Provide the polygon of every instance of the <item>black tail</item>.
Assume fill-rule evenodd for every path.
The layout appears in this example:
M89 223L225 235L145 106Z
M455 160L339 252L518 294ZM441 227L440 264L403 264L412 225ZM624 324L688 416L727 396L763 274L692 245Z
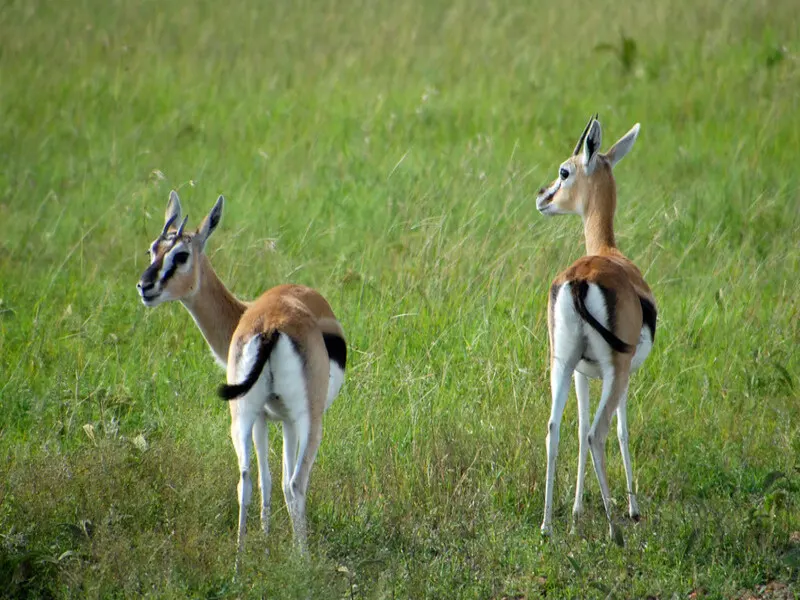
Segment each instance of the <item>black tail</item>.
M247 393L257 381L272 352L279 337L279 333L276 329L269 333L259 333L260 343L255 363L244 381L238 384L223 384L218 389L218 394L221 399L228 401L236 399Z
M329 359L337 363L340 368L344 371L346 367L347 355L347 349L345 340L339 335L331 333L323 333L323 338L329 357Z
M632 353L634 348L620 339L599 322L586 308L585 301L589 287L587 281L582 280L572 282L571 291L575 308L579 314L591 327L595 329L614 350L621 353ZM609 310L613 309L609 306Z

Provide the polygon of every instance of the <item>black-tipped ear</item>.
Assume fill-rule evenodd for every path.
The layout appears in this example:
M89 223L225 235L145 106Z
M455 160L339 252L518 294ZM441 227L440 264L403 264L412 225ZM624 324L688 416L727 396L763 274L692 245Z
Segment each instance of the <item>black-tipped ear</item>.
M593 171L597 156L602 143L602 130L599 120L593 119L589 126L585 139L583 147L583 164L587 174Z
M170 227L176 225L181 216L182 212L180 201L176 190L171 190L165 213L165 224L162 232L162 236L166 234Z
M593 115L595 116L590 117L575 147L573 152L573 156L577 156L580 152L582 148L588 132L593 121L597 118L597 114Z
M204 246L208 238L213 232L219 224L221 220L222 212L224 205L224 198L221 194L209 213L204 219L199 228L197 233L197 237L201 244L201 246Z

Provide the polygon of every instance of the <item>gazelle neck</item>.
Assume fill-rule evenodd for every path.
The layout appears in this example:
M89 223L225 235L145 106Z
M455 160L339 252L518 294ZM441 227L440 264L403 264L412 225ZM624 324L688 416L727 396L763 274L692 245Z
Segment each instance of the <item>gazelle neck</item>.
M244 303L240 301L228 290L215 273L207 257L202 255L200 286L194 295L183 299L182 303L190 313L219 362L223 365L227 363L228 350L233 334L246 307Z
M594 186L590 193L591 199L585 208L583 217L586 251L588 255L598 255L618 252L614 232L614 217L616 205L616 191L613 178L609 177L603 186Z

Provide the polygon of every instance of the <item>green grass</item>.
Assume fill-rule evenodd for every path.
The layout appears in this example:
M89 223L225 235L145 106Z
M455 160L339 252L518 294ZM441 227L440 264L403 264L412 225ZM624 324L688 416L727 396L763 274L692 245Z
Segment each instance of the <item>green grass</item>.
M696 590L720 599L774 580L800 588L800 433L800 307L796 285L800 268L800 17L794 0L688 2L399 2L159 2L7 0L0 8L0 577L0 597L536 598L541 597L681 598ZM289 519L276 484L270 538L250 533L242 578L233 584L237 475L226 407L212 393L223 377L188 314L177 304L146 310L134 289L171 189L177 187L194 226L222 192L228 199L223 220L207 249L220 276L243 298L287 280L312 285L326 295L347 330L352 356L345 389L326 416L322 448L312 476L309 504L311 560L306 564L292 553ZM589 472L583 537L568 536L576 463L576 413L571 400L563 422L553 540L542 544L538 532L543 502L549 393L545 312L549 281L583 251L578 218L543 219L535 209L535 190L554 177L589 115L600 111L607 146L639 120L643 131L631 155L618 168L617 241L647 276L660 305L655 351L633 380L629 408L630 441L644 522L623 525L625 548L609 543L596 479ZM613 436L608 445L609 477L619 516L624 510L624 473ZM272 428L270 459L276 481L280 472L280 431Z

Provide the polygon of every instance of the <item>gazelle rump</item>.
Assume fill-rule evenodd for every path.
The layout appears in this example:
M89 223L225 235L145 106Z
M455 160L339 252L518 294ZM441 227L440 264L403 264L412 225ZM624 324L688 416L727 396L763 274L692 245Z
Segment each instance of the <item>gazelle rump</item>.
M650 353L655 337L657 311L655 300L640 270L616 248L613 224L616 205L616 187L612 169L632 148L639 131L638 123L603 155L600 151L603 131L596 115L587 124L571 156L560 165L558 178L547 187L540 189L536 206L543 215L578 214L583 220L587 254L558 275L551 286L548 305L548 324L550 347L550 372L552 403L547 436L547 467L544 514L541 530L547 536L552 530L553 490L561 421L570 386L570 378L574 376L578 408L579 432L579 458L573 517L575 524L582 511L587 451L591 451L612 538L622 544L622 538L612 519L610 494L606 476L605 443L613 413L617 414L617 434L626 474L629 516L636 521L640 515L635 495L626 414L626 403L630 374L638 368ZM590 427L589 378L602 378L601 399Z
M237 456L240 476L237 489L239 508L237 570L246 532L246 512L252 493L250 474L251 447L255 445L261 493L261 525L266 535L269 527L271 477L268 462L268 420L281 421L283 426L283 490L297 543L305 551L307 534L305 512L309 476L321 441L323 413L332 403L343 383L347 351L344 332L326 300L315 290L299 285L280 285L269 290L253 302L241 302L219 280L204 252L208 238L220 222L224 201L222 195L194 233L185 231L186 217L177 228L182 212L178 194L172 191L167 207L164 228L149 250L151 262L137 285L143 303L150 308L168 300L180 300L191 314L219 363L227 369L227 383L217 391L223 399L230 401L231 435Z

